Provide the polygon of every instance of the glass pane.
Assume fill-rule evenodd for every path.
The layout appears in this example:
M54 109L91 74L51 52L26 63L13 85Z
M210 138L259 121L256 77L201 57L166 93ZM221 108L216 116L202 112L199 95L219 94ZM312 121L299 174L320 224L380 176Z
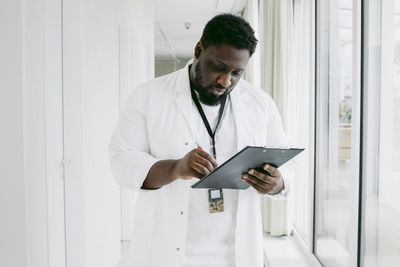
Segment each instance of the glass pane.
M383 54L383 64L389 64L389 66L385 66L390 73L386 74L382 72L382 78L387 79L390 83L381 88L381 99L385 101L381 103L381 108L380 115L383 120L381 124L380 154L378 204L378 246L377 250L378 258L378 262L377 266L388 267L400 266L400 169L400 0L390 0L384 3L384 14L382 26L382 31L385 31L382 40L383 44L388 48L389 52Z
M326 49L328 54L325 60L319 63L322 68L317 70L321 72L323 68L328 73L324 84L319 81L317 90L326 91L320 93L326 105L320 106L321 112L318 128L319 132L317 138L321 139L317 148L318 153L317 164L322 167L317 172L316 226L315 253L324 266L351 266L351 260L355 258L354 243L357 239L354 235L354 228L357 223L357 213L355 206L356 182L358 178L358 160L353 158L354 150L358 151L358 144L353 144L352 137L359 124L355 118L353 109L357 97L354 93L357 88L354 88L355 80L353 76L355 65L353 51L354 42L353 37L355 30L353 26L353 0L342 0L340 1L322 1L322 7L329 16L329 21L325 22L329 33L320 37L328 39ZM316 49L324 49L320 46ZM320 44L324 45L321 39Z
M367 54L369 63L367 67L367 81L368 103L376 103L375 114L368 111L366 121L369 122L368 131L369 136L376 129L376 133L365 145L364 150L370 152L364 156L368 158L372 154L377 156L370 158L366 164L374 166L375 170L366 170L365 193L365 209L363 221L363 267L395 267L400 266L400 146L400 0L383 0L379 1L370 1L367 9L368 19L366 23L367 39Z

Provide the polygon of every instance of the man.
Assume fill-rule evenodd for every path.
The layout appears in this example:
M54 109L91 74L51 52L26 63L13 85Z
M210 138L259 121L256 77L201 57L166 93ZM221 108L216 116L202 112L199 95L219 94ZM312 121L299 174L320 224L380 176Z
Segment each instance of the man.
M289 174L283 169L279 170L267 164L263 167L270 175L252 169L241 178L252 186L246 190L221 190L193 189L189 187L247 145L270 146L287 146L287 142L275 104L264 91L240 79L249 60L255 50L257 41L249 24L240 17L222 13L207 23L200 40L195 46L194 59L183 69L140 85L129 97L110 144L111 164L116 179L121 186L138 191L130 253L122 262L122 266L221 267L263 267L263 249L260 198L262 194L275 194L287 191ZM215 194L223 201L216 210L210 209Z

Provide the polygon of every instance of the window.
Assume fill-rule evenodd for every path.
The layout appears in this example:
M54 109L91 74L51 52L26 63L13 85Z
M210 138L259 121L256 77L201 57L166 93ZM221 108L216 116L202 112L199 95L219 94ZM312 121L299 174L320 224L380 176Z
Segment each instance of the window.
M316 99L315 119L316 123L314 221L312 251L322 266L348 267L352 266L375 267L391 267L400 266L400 169L400 0L341 0L337 1L321 0L315 1L316 21ZM305 43L309 36L302 38L305 18L296 17L303 5L309 1L295 0L295 43ZM307 219L297 212L295 218L296 227L300 234L307 239ZM308 188L295 184L300 190L297 194L296 210L304 211L304 193ZM296 60L311 56L301 48L296 50L295 65L302 66L306 69L308 65L300 64ZM303 69L299 68L293 74L303 94L307 94L307 88L300 85Z
M367 59L365 80L366 84L366 98L367 106L364 110L366 114L364 134L368 137L364 143L365 151L365 161L364 176L365 184L362 188L365 192L363 215L362 242L362 256L363 266L370 267L389 267L400 266L400 205L400 149L400 0L382 0L380 1L368 1L366 8L367 16L365 46L366 44L365 55Z
M317 2L317 94L316 125L317 129L316 140L316 177L314 247L314 254L324 266L356 266L357 256L358 200L359 160L359 148L360 117L359 106L360 99L359 72L360 67L359 48L360 33L355 22L360 21L358 13L359 4L357 0L348 0L332 1L325 0Z

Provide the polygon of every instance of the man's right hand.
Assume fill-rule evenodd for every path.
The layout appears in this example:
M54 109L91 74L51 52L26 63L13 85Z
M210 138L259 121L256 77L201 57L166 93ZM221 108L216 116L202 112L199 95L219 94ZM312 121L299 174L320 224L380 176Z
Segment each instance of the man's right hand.
M156 189L160 188L165 185L170 183L179 178L188 180L194 177L201 178L207 175L214 170L218 166L214 158L206 152L199 148L191 151L185 155L182 159L176 160L161 160L157 162L151 167L141 188L144 189Z
M203 150L199 148L194 149L185 155L182 159L178 160L175 167L176 175L178 178L185 179L190 179L194 177L198 178L202 178L210 173L216 168L217 168L217 164L214 158L209 154Z

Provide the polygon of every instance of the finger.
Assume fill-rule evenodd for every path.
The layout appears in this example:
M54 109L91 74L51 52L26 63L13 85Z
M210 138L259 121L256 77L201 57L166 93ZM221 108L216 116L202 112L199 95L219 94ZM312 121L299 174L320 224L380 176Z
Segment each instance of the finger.
M202 174L193 169L192 168L193 176L192 177L200 179L204 177L205 175Z
M209 154L203 150L201 149L197 149L196 151L198 155L199 155L203 158L207 159L214 167L215 169L218 165L214 158Z
M267 171L270 175L275 177L280 176L280 173L278 169L268 164L265 164L263 168L266 172Z
M207 159L202 157L199 155L197 155L193 160L198 163L206 167L210 172L215 170L214 169L216 168L212 162Z
M197 163L198 162L193 162L192 167L194 170L203 176L208 175L210 172L206 167L201 164Z
M192 167L191 171L191 175L190 178L198 178L200 179L205 176L194 169Z
M204 158L199 155L196 155L195 159L194 157L194 162L195 162L204 166L205 167L211 172L215 169L214 165L207 159Z
M267 189L262 187L255 183L254 184L251 180L247 180L245 181L249 184L259 192L259 193L264 194L268 193L270 190Z
M210 162L213 166L214 169L217 168L218 165L215 159L208 153L203 150L199 150L201 151L198 151L198 155Z
M252 176L266 183L271 184L273 183L273 178L270 176L264 173L257 171L253 169L248 170L249 176Z
M242 176L245 181L248 181L259 186L259 187L264 189L268 189L272 186L271 185L267 183L262 180L261 180L256 177L246 174L245 174Z

